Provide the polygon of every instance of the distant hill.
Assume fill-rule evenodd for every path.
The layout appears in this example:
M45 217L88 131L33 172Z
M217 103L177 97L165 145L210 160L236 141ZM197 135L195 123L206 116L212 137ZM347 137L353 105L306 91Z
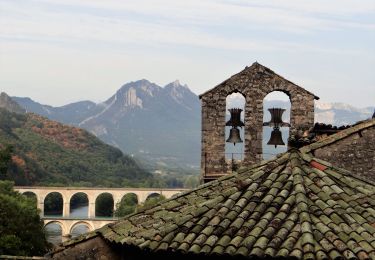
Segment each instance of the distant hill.
M15 101L6 94L7 93L1 92L0 95L0 108L4 108L11 112L20 113L22 114L26 112L26 110L18 104L19 103Z
M374 113L375 107L358 108L347 104L341 103L324 103L317 100L315 107L315 121L318 122L330 124L338 126L352 124L358 121L367 119L372 117L373 113Z
M27 97L12 97L12 99L18 103L26 112L30 112L41 115L48 118L52 120L56 120L63 123L73 125L78 125L82 121L96 113L101 111L102 107L90 101L82 101L74 103L59 107L54 107L47 105L43 105Z
M200 163L201 121L200 101L197 95L190 91L188 87L176 81L162 87L143 79L125 84L113 95L102 103L96 104L90 101L83 101L66 105L61 107L53 107L40 104L28 98L13 97L13 99L29 112L33 112L64 123L81 127L91 132L105 142L121 149L124 153L131 154L151 170L167 168L179 171L198 172ZM315 121L336 125L347 125L371 117L374 111L374 107L360 109L340 103L326 104L316 101ZM264 127L264 151L266 159L273 154L285 151L285 147L281 146L276 149L271 146L266 145L273 129ZM284 121L289 121L290 102L275 100L266 100L264 104L265 108L280 107L286 108L284 115ZM230 149L226 149L227 152L243 152L239 145ZM242 102L236 98L232 98L229 103L235 106ZM287 128L282 130L285 143L288 136ZM270 115L268 111L264 114L264 121L270 121Z
M198 98L187 86L175 81L163 87L157 85L146 80L140 80L125 84L112 96L103 103L98 104L88 101L79 102L56 108L40 104L28 98L12 97L18 103L28 111L36 113L57 121L81 127L88 130L105 142L121 149L124 153L131 154L140 159L143 163L148 163L150 168L157 169L167 167L180 171L184 169L191 169L196 171L199 167L200 155L200 102Z
M12 162L8 174L8 179L14 180L17 185L65 185L84 186L127 186L136 185L149 186L153 184L154 180L151 174L140 168L132 158L124 155L121 151L106 144L85 130L65 125L38 115L30 113L25 114L13 113L1 107L0 112L0 149L11 144L14 148Z

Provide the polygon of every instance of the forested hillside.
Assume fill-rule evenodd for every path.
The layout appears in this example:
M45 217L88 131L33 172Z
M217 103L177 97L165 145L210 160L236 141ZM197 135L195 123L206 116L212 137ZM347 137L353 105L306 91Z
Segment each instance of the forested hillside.
M118 149L105 144L93 135L84 130L62 124L32 113L24 114L13 113L0 108L0 149L11 146L13 150L11 164L8 170L6 178L15 181L16 185L40 185L101 186L157 186L162 185L155 180L151 174L140 168L132 158L125 155Z

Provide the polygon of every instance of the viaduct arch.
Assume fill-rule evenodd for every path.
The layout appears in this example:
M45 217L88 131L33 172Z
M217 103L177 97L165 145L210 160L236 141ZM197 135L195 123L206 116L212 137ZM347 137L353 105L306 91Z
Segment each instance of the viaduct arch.
M47 218L43 218L44 223L44 227L50 224L56 224L60 226L61 227L61 231L62 239L63 241L70 237L72 233L73 228L74 228L78 225L82 224L88 227L89 232L102 227L107 224L114 223L117 219L118 218L108 219L65 219Z
M159 189L137 188L96 188L74 187L49 187L27 186L15 186L14 189L22 194L27 193L34 193L37 201L37 206L41 213L41 218L44 222L44 226L54 223L58 224L61 227L63 240L70 236L72 230L76 225L83 224L87 226L90 232L107 224L115 222L118 218L95 218L95 203L98 196L104 193L108 193L112 195L114 203L114 211L117 203L127 194L132 193L136 195L139 203L145 202L148 197L153 194L159 194L164 196L168 199L177 194L189 190L187 189ZM87 194L89 209L87 218L77 218L69 217L70 211L70 200L76 193L82 193ZM52 217L44 215L44 201L48 194L53 192L56 192L62 195L63 201L63 217Z
M149 195L157 193L166 197L167 199L172 197L174 195L188 190L186 189L159 189L137 188L95 188L73 187L46 187L30 186L26 187L20 186L16 186L14 189L22 194L28 192L34 193L36 197L38 210L39 208L41 212L41 216L44 216L44 202L47 195L53 192L56 192L62 195L63 201L63 218L69 217L70 211L70 201L74 194L79 193L83 193L87 195L88 201L88 219L95 218L95 203L98 196L104 193L108 193L112 195L114 203L114 209L115 211L116 204L121 201L122 197L127 194L132 193L136 195L139 203L145 202Z

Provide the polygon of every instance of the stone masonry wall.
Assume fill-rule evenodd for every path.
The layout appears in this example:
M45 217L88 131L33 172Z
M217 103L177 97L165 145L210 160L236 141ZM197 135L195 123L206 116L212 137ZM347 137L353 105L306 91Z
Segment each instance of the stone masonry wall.
M314 120L314 101L317 97L311 93L276 74L271 70L255 62L251 67L246 67L244 70L225 81L213 89L200 96L202 104L202 141L201 170L204 181L208 181L229 173L231 170L231 164L225 160L225 121L226 97L231 94L237 92L241 93L246 99L244 115L245 131L244 143L245 147L245 157L238 167L249 165L261 161L262 157L263 105L263 100L265 96L274 91L281 91L285 93L289 96L291 103L291 113L290 118L291 128L308 129L313 126Z
M346 169L354 174L375 182L375 146L374 142L375 138L375 125L359 132L331 144L318 149L313 152L315 157L331 162L335 166Z

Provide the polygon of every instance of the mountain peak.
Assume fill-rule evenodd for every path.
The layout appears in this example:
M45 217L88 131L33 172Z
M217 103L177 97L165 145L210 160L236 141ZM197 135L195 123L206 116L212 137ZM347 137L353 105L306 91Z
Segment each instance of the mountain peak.
M166 85L165 88L182 88L189 89L187 85L187 84L182 85L178 79L176 79L176 80Z
M129 88L141 89L147 92L154 91L155 89L159 89L160 87L154 83L151 82L146 79L140 79L142 80L133 81L125 84L121 87L119 91L128 91Z
M4 92L1 92L0 97L0 108L4 108L7 110L11 112L23 114L27 111L23 108L15 101Z
M143 84L152 84L149 80L145 79L141 79L136 81L132 82L134 83Z
M175 86L180 86L181 85L179 80L177 79L170 84L173 84Z

